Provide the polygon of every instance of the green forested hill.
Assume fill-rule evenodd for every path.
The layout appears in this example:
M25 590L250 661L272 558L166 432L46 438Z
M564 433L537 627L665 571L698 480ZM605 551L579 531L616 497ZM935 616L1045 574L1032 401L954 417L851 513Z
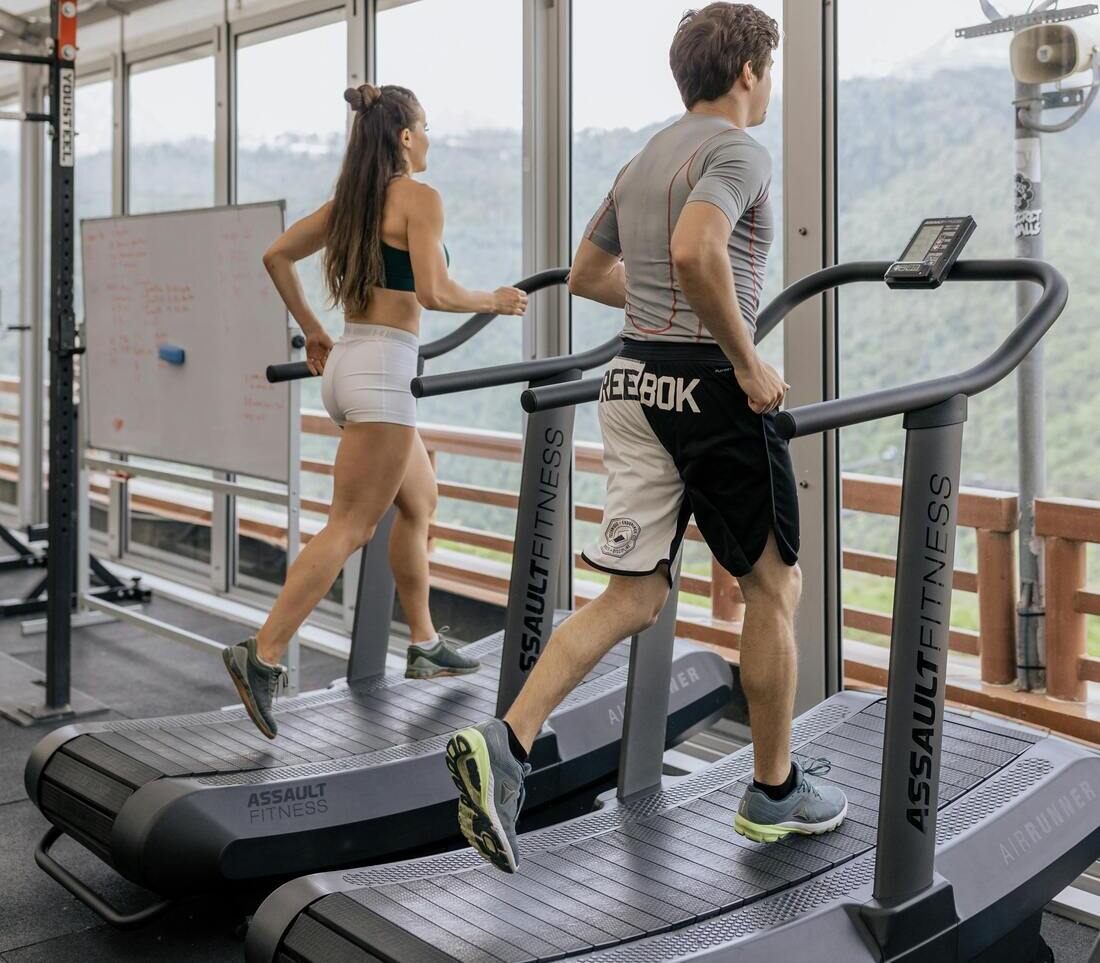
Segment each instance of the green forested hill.
M938 213L973 213L980 227L967 252L974 257L1012 255L1012 89L1007 70L977 68L940 72L926 79L859 78L841 84L838 140L840 256L844 259L895 257L921 217ZM1047 255L1070 279L1072 300L1062 320L1047 339L1049 472L1051 493L1100 499L1095 419L1100 408L1100 188L1100 108L1073 131L1045 137L1044 179ZM937 293L899 294L868 287L848 290L840 300L843 392L848 394L959 369L986 354L1014 323L1013 292L984 285L951 285ZM447 207L446 236L456 277L467 286L487 288L513 280L520 274L521 150L519 132L493 132L434 140L426 179L442 191ZM270 145L240 152L241 199L287 197L290 217L298 217L327 196L339 164L340 143L284 139ZM975 402L968 430L963 479L970 484L1009 489L1015 488L1015 391L1008 382ZM578 234L617 172L659 126L579 132L574 142L574 232ZM164 194L155 200L161 209L184 206L201 188L210 147L186 142L134 151L133 163L157 167ZM0 281L6 322L14 321L16 305L17 158L9 141L0 144ZM425 420L517 431L520 421L515 391L504 390L422 405ZM871 474L899 474L900 425L885 423L843 433L844 466ZM520 351L520 326L514 318L502 320L436 370L514 360ZM77 175L81 209L103 212L110 183L106 156L81 157ZM609 336L620 324L615 312L583 302L574 306L574 344L583 348ZM441 464L442 475L501 486L515 482L510 466L447 457ZM507 515L476 505L449 504L444 509L449 519L508 530ZM781 105L776 104L766 125L754 131L781 168ZM893 526L867 526L860 538L867 546L888 550ZM769 267L766 298L780 288L782 244L775 245ZM0 344L0 370L13 371L16 343L12 336ZM597 438L592 406L577 415L580 437ZM454 325L455 317L433 316L426 321L426 338ZM307 286L319 307L322 299L315 271L306 271ZM597 501L599 482L588 478L579 496ZM777 175L772 199L782 205L782 179ZM320 403L312 388L306 403Z

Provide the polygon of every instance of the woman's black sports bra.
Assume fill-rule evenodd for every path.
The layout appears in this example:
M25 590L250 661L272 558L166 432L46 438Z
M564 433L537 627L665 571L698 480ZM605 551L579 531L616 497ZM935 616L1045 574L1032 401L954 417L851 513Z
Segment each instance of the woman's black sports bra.
M387 244L383 241L381 247L385 273L384 289L414 292L415 284L410 252ZM448 268L450 264L450 257L448 249L444 243L443 248Z

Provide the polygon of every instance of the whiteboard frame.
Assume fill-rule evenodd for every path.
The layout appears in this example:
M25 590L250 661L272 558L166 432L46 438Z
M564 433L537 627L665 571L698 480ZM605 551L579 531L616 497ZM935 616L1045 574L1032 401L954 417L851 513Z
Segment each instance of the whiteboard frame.
M286 199L278 199L242 204L228 204L186 209L121 215L115 214L81 219L79 225L81 241L81 253L82 297L86 299L88 289L87 268L87 258L83 256L83 225L104 222L117 222L121 220L140 220L185 215L198 215L224 211L237 211L258 208L277 208L281 216L281 231L286 229ZM170 460L178 464L183 464L217 473L243 474L250 477L263 477L250 472L227 466L216 466L181 458ZM100 446L95 450L166 462L170 461L159 454ZM89 418L84 418L81 438L83 451L91 447ZM93 394L82 367L81 402L91 398ZM87 323L87 305L85 299L83 318L81 324L81 343L86 344L84 334ZM289 311L284 308L287 332L294 332L296 327L291 318ZM296 356L289 336L287 342L287 361L294 361ZM291 425L287 438L288 449L294 446L295 427ZM286 485L292 476L289 472L286 479L263 478L264 480ZM296 382L290 382L292 400L296 394ZM284 359L275 359L274 364ZM192 476L183 476L193 481Z

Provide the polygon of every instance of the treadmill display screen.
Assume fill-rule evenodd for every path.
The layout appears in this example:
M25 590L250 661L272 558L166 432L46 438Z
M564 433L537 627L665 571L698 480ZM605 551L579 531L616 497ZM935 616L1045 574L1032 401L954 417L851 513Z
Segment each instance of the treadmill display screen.
M919 231L901 258L905 262L917 262L924 261L927 257L933 244L942 231L942 224L927 224Z

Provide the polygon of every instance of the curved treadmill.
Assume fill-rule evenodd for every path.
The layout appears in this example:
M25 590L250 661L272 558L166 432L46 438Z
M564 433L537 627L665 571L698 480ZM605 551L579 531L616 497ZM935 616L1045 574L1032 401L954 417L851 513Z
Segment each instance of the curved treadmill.
M130 880L166 896L198 891L219 881L285 875L365 861L457 837L453 788L442 757L450 733L494 714L503 632L471 644L467 651L484 662L484 670L471 676L417 682L391 672L353 688L344 682L278 704L279 738L268 743L241 708L159 719L71 725L54 730L37 745L26 769L26 790L53 825L88 848ZM625 643L607 656L552 718L534 748L530 796L533 806L548 803L614 773L619 757L628 652ZM672 713L667 726L668 744L674 744L727 705L731 689L730 669L718 655L678 640Z
M830 769L821 779L842 788L850 800L847 820L833 833L758 845L732 832L733 815L752 770L751 746L652 792L619 798L602 810L522 837L519 872L504 875L470 851L292 881L270 895L253 919L245 945L248 960L287 963L527 963L572 958L613 963L651 963L674 960L774 963L781 960L977 960L1000 963L1040 960L1042 907L1100 855L1100 754L1039 730L945 709L942 660L946 656L960 459L966 399L997 382L1016 366L1060 314L1068 292L1062 275L1041 261L960 261L950 280L1032 282L1044 287L1037 305L989 359L962 374L782 413L777 424L787 438L905 413L906 453L887 699L851 692L837 694L795 720L791 746L801 757L827 759ZM863 262L832 267L795 283L760 316L764 331L799 303L842 283L882 281L890 262ZM525 393L527 411L596 399L598 380ZM633 744L633 721L623 739Z
M408 850L458 838L452 786L442 755L448 735L509 705L531 666L530 643L543 641L564 612L553 612L558 556L565 541L568 472L547 474L548 454L568 459L573 417L552 411L528 421L506 629L468 647L484 668L474 675L416 682L384 668L392 594L376 590L380 566L368 559L361 565L360 600L370 596L364 607L386 612L357 612L347 681L278 703L279 738L271 743L258 733L242 707L170 718L77 724L54 730L35 747L24 772L27 793L53 825L35 853L40 866L110 922L119 926L137 925L168 904L162 902L136 914L120 914L52 858L49 849L62 833L80 842L133 882L169 897L205 889L218 882L282 876L381 859ZM609 777L618 764L628 681L629 643L613 649L551 718L532 751L531 806L548 804ZM661 731L670 746L723 711L732 691L731 669L718 654L676 639L668 721ZM476 371L477 383L458 387L453 374L437 376L444 391L465 390L491 383L555 383L605 362L617 351L617 340L582 354ZM435 357L458 346L488 323L490 316L478 315L444 338L421 347L422 357ZM564 282L567 271L558 268L519 282L528 291ZM274 380L309 375L303 363L270 372ZM377 623L364 634L360 622Z
M602 811L522 836L519 872L505 876L470 850L350 872L314 875L290 882L271 895L253 918L246 944L248 961L327 963L526 963L576 957L618 963L710 958L770 962L811 958L832 961L878 959L847 918L872 898L885 701L846 691L796 719L791 743L800 757L828 757L833 769L821 780L842 787L850 801L848 818L834 834L759 845L733 833L732 822L743 789L752 776L751 746L636 802L611 801ZM957 909L978 947L987 935L986 912L1002 916L1006 902L1020 921L1032 916L1095 857L1100 844L1095 815L1088 812L1100 790L1100 760L1086 750L1033 731L951 711L944 724L936 869L954 883ZM1052 877L1037 891L1032 889L1032 829L1059 819L1057 836L1042 843ZM1090 859L1071 858L1079 847L1092 849ZM973 959L964 939L958 958Z

